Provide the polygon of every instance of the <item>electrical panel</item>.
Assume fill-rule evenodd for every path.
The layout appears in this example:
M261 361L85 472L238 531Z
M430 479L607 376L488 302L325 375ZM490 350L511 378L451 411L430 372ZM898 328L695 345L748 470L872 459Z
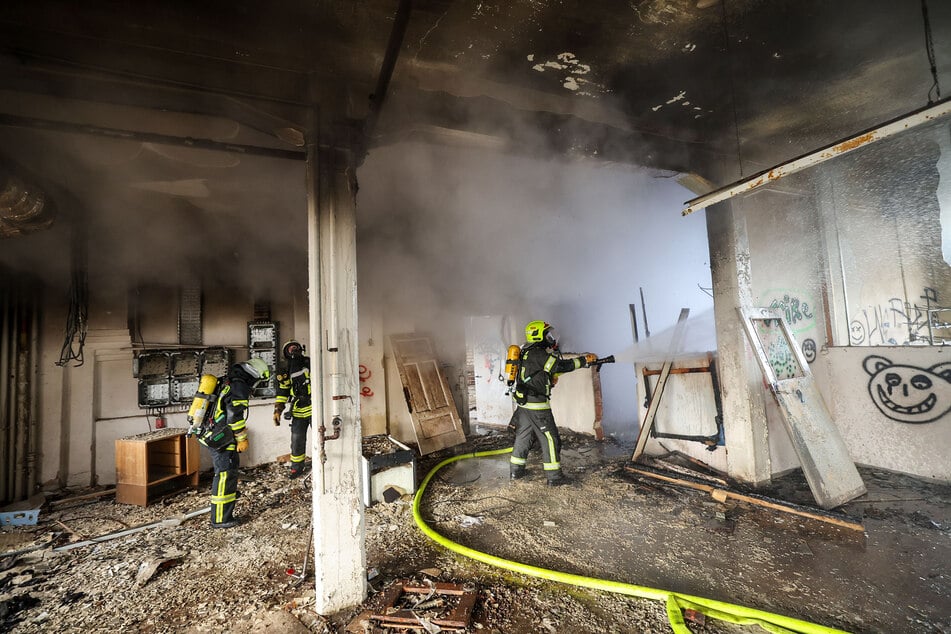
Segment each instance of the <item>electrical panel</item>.
M279 343L278 323L269 321L257 320L248 323L248 338L249 358L260 358L266 362L270 370L270 378L267 384L260 385L252 390L252 398L271 398L275 396L277 391L276 376L278 356L277 357Z
M211 374L217 377L225 375L232 362L232 353L230 349L221 347L198 349L148 350L139 353L133 362L133 374L138 380L138 405L140 409L162 409L170 407L185 407L191 403L198 388L201 375Z

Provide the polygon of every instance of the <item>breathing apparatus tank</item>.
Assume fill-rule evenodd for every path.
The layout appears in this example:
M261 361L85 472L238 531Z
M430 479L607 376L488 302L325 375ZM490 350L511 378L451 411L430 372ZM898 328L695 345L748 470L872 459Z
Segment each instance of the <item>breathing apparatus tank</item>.
M190 424L189 435L196 433L203 423L209 410L217 386L218 380L214 375L208 374L203 374L200 379L199 385L187 414L187 419Z
M512 387L516 381L521 351L520 347L516 345L510 345L507 350L506 365L506 383L508 387Z

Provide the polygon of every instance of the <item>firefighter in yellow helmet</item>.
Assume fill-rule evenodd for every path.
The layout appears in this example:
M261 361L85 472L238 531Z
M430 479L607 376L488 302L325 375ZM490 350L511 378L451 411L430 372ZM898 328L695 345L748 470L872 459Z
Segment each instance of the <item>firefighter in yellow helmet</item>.
M286 406L290 404L289 416L291 421L290 468L289 477L293 479L301 475L305 471L308 428L311 426L312 412L310 370L310 358L304 354L304 347L295 339L283 344L282 353L287 367L277 376L278 384L273 416L275 426L281 425L281 416Z
M528 453L536 440L540 443L543 459L543 467L549 485L555 486L567 483L568 479L563 475L560 460L561 439L551 410L550 395L557 375L573 371L598 360L594 353L572 359L563 359L558 351L558 343L551 325L543 321L533 321L527 324L525 331L526 343L522 346L518 372L513 394L517 407L513 420L515 425L515 440L510 460L510 477L514 480L527 475L526 465Z
M238 454L247 451L249 444L246 426L251 392L258 383L269 380L270 370L266 362L258 357L250 360L233 365L226 376L222 378L223 383L212 416L210 433L202 436L199 441L211 450L214 471L211 500L211 526L217 528L229 528L237 525L240 521L233 513L238 495L238 470L240 462Z

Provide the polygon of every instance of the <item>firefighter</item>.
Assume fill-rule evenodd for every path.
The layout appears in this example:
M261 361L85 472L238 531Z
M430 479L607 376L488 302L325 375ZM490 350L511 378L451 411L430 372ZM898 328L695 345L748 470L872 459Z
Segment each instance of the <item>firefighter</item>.
M312 412L310 372L310 358L305 355L304 347L297 340L290 340L282 347L282 354L286 363L286 369L277 377L278 385L273 417L275 426L279 426L285 407L290 404L291 433L290 458L291 467L289 473L291 479L296 478L304 472L305 468L308 429L311 424Z
M573 359L563 359L558 351L558 343L551 325L543 321L532 321L525 327L526 343L522 346L518 373L513 394L517 407L513 419L515 427L515 439L510 461L510 476L513 481L527 475L526 465L528 453L536 440L540 443L543 459L543 467L550 487L565 484L569 481L563 474L560 461L561 440L551 409L550 398L551 390L559 375L584 367L598 359L595 354L589 354Z
M238 495L238 470L240 462L238 454L247 451L249 444L246 426L251 392L258 383L269 380L270 372L267 363L258 357L250 360L233 365L225 378L213 412L212 424L222 430L223 440L219 443L201 441L211 450L214 473L211 500L211 526L215 528L230 528L241 522L233 513Z

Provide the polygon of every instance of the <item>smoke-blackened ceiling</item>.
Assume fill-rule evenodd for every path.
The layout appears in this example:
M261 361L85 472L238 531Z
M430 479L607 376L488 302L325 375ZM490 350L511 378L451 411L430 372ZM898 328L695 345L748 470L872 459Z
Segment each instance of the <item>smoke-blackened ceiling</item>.
M693 172L721 185L923 106L951 87L951 2L874 0L595 0L576 2L533 0L324 0L76 3L65 0L7 0L0 9L0 155L39 182L71 194L88 215L119 207L126 223L152 223L161 215L195 217L197 227L218 227L232 241L265 213L285 205L303 204L303 135L313 115L323 123L323 139L346 138L362 152L405 140L472 145L535 157L562 157L626 163L675 172ZM235 216L221 226L214 214Z

